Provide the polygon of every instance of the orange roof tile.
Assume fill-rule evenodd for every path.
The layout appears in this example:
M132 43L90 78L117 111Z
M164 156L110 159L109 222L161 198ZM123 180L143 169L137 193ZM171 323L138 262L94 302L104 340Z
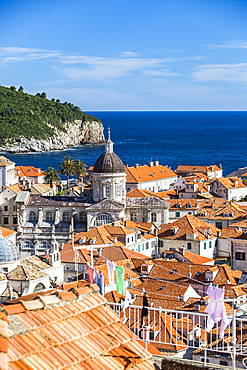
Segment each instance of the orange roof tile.
M228 189L239 188L246 187L238 177L228 177L224 178L221 178L217 179L224 187Z
M218 171L222 169L217 166L217 165L204 166L198 165L195 166L191 165L179 165L176 170L176 172L186 172L190 173L199 172L205 174L212 171Z
M27 300L21 303L15 304L10 301L8 305L2 305L2 309L12 318L8 330L8 339L0 341L0 352L8 352L8 366L10 370L40 370L72 369L72 367L78 369L116 369L125 370L128 362L128 368L143 370L154 370L154 365L150 355L136 339L140 340L135 334L119 321L119 317L106 304L106 300L91 287L77 298L73 292L62 292L56 291L60 301L50 305L48 310L43 308L43 303L39 297L39 292L33 299L28 300L29 296L25 296ZM71 300L61 298L66 296L71 293L75 298ZM29 307L29 311L25 311L24 306Z
M217 237L217 232L221 230L215 228L213 224L209 224L197 218L192 215L186 215L172 223L164 224L162 228L158 233L159 238L164 239L177 239L182 240L186 239L186 234L196 234L195 240L204 240L211 239ZM172 229L177 231L173 233L171 231Z
M40 168L36 168L32 166L17 166L15 167L16 171L16 174L20 177L32 177L43 176L46 174Z
M0 230L2 231L2 236L5 237L6 237L12 234L16 233L16 231L9 229L0 226Z
M129 183L138 183L145 182L162 179L169 178L177 178L177 175L172 170L165 166L160 165L151 167L147 165L143 165L145 166L138 166L138 168L134 167L126 167L126 176L127 174L126 182Z

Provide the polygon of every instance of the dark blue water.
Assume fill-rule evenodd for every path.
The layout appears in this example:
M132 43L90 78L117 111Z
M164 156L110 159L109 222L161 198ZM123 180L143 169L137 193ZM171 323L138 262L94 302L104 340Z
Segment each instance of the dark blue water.
M224 176L241 167L247 166L247 112L87 112L102 120L105 128L105 135L107 135L107 128L111 127L111 137L114 143L114 150L125 164L132 165L136 163L143 164L148 163L151 159L159 160L161 164L170 166L173 170L180 164L196 164L200 165L223 164ZM104 145L94 146L87 145L79 147L74 147L63 151L35 154L12 154L6 156L18 165L31 165L45 169L52 166L58 169L59 163L65 155L70 155L76 159L81 159L88 165L94 165L95 161L104 150Z

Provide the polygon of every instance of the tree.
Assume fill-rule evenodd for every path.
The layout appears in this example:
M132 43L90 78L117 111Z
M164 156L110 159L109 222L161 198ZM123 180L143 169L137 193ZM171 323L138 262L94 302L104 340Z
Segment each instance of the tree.
M54 169L53 167L49 167L45 172L45 181L50 184L51 188L53 186L53 182L59 181L60 180L59 171Z
M24 90L22 86L20 86L18 90L18 92L23 92Z
M40 96L42 99L46 99L46 93L44 92L42 92Z
M16 91L16 87L15 86L11 86L10 88L12 91Z
M66 175L67 179L67 190L69 187L69 176L75 174L74 160L75 159L68 155L66 156L65 156L62 162L60 162L59 166L60 173Z
M82 161L79 159L75 161L74 162L74 171L76 172L74 172L77 176L78 182L80 179L80 175L85 173L86 171L86 164Z

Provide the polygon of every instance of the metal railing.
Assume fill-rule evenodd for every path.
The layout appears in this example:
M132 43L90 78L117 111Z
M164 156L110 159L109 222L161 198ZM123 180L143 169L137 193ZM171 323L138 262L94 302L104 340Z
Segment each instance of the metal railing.
M202 357L205 365L213 358L220 357L223 359L228 359L228 365L232 365L233 370L236 368L236 354L241 363L245 356L247 357L247 317L238 317L235 313L242 314L239 310L233 310L233 314L228 317L233 319L225 330L223 339L219 338L220 332L220 322L215 325L211 332L206 332L207 318L208 314L194 311L171 310L159 308L147 307L147 315L143 316L142 311L143 307L132 305L127 308L124 315L123 304L107 302L108 304L120 318L135 334L146 342L154 344L156 347L166 351L190 353L191 358L195 359L195 351L199 350L197 355Z

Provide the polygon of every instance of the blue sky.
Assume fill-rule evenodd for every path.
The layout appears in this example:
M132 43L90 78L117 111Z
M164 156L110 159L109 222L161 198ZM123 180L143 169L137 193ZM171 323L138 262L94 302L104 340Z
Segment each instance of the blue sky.
M0 0L0 84L4 86L23 86L25 92L33 94L45 91L48 98L54 98L74 103L86 111L99 110L247 110L247 1L229 0L80 0L5 1Z

